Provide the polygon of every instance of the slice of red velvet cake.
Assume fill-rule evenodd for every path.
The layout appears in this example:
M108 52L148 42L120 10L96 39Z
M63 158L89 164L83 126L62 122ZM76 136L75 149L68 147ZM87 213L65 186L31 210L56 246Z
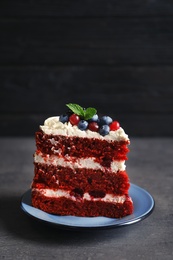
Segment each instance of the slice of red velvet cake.
M94 108L90 108L84 109L75 103L66 105L71 109L71 113L64 114L59 116L51 117L45 120L44 124L36 134L36 151L34 155L35 174L32 185L32 205L35 207L52 214L62 215L85 216L85 217L104 216L114 218L119 218L133 213L133 203L128 193L130 185L128 176L125 170L125 161L127 158L128 146L130 142L128 137L117 121L113 121L109 116L98 117L97 112Z

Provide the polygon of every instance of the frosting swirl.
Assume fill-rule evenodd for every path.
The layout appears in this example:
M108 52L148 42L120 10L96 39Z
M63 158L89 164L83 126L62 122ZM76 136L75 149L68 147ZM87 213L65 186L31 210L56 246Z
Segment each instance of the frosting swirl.
M95 138L105 140L120 141L129 140L128 135L127 135L122 127L115 131L110 131L108 135L104 136L100 135L98 132L94 132L90 130L89 129L84 131L80 130L77 126L74 125L74 126L69 122L63 123L59 121L59 116L53 116L55 117L51 117L47 118L44 122L44 125L40 125L40 129L46 134L51 135L55 135L72 136L76 136L86 138Z

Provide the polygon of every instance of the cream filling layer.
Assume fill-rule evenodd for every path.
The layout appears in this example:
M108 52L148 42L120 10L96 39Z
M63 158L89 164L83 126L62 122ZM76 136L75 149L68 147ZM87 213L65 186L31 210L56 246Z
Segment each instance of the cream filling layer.
M106 194L105 197L101 198L95 198L91 197L89 193L84 193L83 197L79 198L77 198L74 196L70 195L70 191L62 190L64 189L59 189L55 191L56 190L46 189L35 189L34 187L33 191L35 191L47 197L56 198L60 198L64 197L71 200L76 201L82 200L93 201L99 201L113 203L124 203L126 199L126 197L125 195L119 196L115 196L112 194Z
M34 158L34 162L44 164L57 166L68 167L73 169L78 168L85 168L89 169L100 170L104 171L105 169L105 167L104 167L94 160L95 159L91 157L89 158L76 158L68 156L63 157L59 157L54 155L44 155L40 152L41 153L35 153ZM125 161L124 160L122 161L112 161L110 167L112 171L116 173L119 169L119 171L124 171L126 167L125 165Z
M55 117L51 117L47 118L44 122L44 125L40 125L40 128L45 134L50 135L55 135L72 136L91 138L96 138L98 139L111 141L114 140L118 141L125 140L129 140L128 136L125 132L123 128L120 127L118 130L114 131L110 131L108 135L104 136L100 135L99 133L88 130L84 131L81 131L77 126L73 126L70 122L66 123L63 123L59 121L59 116L53 116Z

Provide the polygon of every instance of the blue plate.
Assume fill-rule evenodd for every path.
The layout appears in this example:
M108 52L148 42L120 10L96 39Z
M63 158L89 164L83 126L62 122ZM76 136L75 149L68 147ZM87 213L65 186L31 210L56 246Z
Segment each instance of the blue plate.
M60 228L73 229L94 229L113 228L133 224L140 221L149 216L154 208L155 203L153 198L147 191L136 185L131 184L129 192L134 204L134 213L128 216L119 219L115 218L99 217L84 217L66 216L52 215L31 206L31 190L29 190L22 196L21 203L21 207L24 212L30 216L47 223L55 225Z

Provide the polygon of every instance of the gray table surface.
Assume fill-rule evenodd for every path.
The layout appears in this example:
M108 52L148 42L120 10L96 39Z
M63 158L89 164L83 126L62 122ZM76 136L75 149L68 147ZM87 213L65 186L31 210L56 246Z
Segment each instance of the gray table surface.
M25 214L20 208L20 200L23 193L29 189L33 176L33 153L35 149L34 138L0 138L0 259L64 259L75 260L79 259L86 260L102 260L148 259L173 259L173 205L172 201L173 193L173 139L169 138L132 138L130 148L129 159L126 163L131 182L136 184L145 189L154 197L155 203L155 208L151 215L136 224L130 225L123 227L104 230L84 231L72 231L60 229L39 222Z

